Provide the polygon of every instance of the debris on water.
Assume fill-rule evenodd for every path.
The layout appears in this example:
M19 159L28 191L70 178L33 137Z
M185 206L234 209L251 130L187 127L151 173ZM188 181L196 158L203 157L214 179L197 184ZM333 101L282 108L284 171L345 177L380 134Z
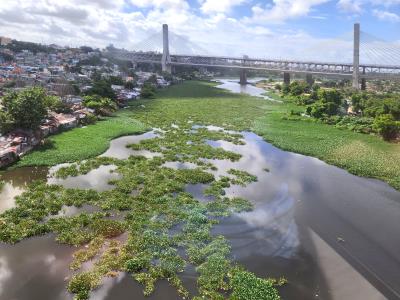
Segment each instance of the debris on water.
M270 169L266 167L263 169L265 172L270 172Z
M344 243L345 241L345 239L341 237L337 237L337 241L341 243Z

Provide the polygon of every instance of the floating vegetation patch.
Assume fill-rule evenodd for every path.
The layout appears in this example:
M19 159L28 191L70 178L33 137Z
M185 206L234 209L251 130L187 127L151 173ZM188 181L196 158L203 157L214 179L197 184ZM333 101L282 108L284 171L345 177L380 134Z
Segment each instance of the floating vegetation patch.
M165 279L175 288L183 299L280 299L277 289L278 283L273 280L260 278L238 266L232 261L230 245L224 237L211 235L211 230L221 218L252 209L252 205L247 199L225 197L224 189L233 185L245 186L258 178L241 170L231 169L226 176L216 178L211 171L217 168L207 160L224 160L239 161L241 154L209 146L206 141L223 141L238 145L243 144L242 134L220 130L210 130L201 126L192 131L193 121L199 124L199 116L191 118L184 114L163 110L162 114L148 113L147 105L142 108L145 112L137 116L150 126L159 128L159 136L128 146L133 149L162 153L160 157L148 158L133 155L123 160L101 157L69 165L58 170L54 176L63 178L85 174L104 165L114 165L119 177L108 182L115 187L107 191L68 189L58 185L49 185L43 182L37 182L29 186L25 192L16 198L16 206L0 215L0 240L9 243L15 243L29 237L55 232L57 241L79 247L73 256L70 267L74 272L67 286L68 290L75 295L75 299L83 300L90 298L90 292L100 286L105 277L115 277L124 272L143 285L144 295L149 295L154 291L156 282ZM192 295L183 284L180 275L188 265L194 266L198 275L196 295ZM207 184L206 194L214 196L212 201L206 203L200 201L184 190L188 184ZM57 219L48 216L57 215L64 207L82 207L84 204L96 207L100 211L79 213L71 216L60 215ZM194 163L194 168L184 169L166 168L165 162ZM115 212L119 212L119 218L115 218ZM238 127L231 125L230 130Z

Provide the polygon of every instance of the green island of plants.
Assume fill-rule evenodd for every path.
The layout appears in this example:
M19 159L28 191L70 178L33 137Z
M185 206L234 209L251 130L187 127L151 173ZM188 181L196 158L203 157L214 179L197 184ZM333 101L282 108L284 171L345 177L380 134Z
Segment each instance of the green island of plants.
M67 189L59 185L49 185L44 182L32 183L24 193L16 198L16 206L0 215L0 240L9 243L16 243L26 238L54 232L57 242L77 247L69 268L74 272L67 285L68 290L79 300L88 299L91 291L100 287L105 277L117 277L122 271L131 274L132 278L143 285L144 295L151 295L158 280L167 280L183 299L223 299L276 300L280 299L278 288L286 282L283 278L279 280L260 278L232 261L230 243L222 236L213 236L211 231L221 218L252 209L252 205L247 199L226 197L222 191L226 187L233 185L245 186L257 180L255 176L240 170L231 169L226 176L216 178L213 172L216 168L212 163L213 159L237 161L241 158L241 154L210 146L209 141L221 140L240 145L244 143L241 134L222 130L214 130L194 124L209 125L214 124L232 130L244 130L251 118L238 120L232 111L232 124L228 119L213 122L217 115L202 115L203 111L178 114L176 105L159 107L163 113L150 107L159 104L155 101L139 105L134 109L132 117L153 128L158 128L158 137L127 146L135 150L147 150L163 154L150 159L140 156L132 156L123 160L112 158L100 157L74 163L59 169L53 176L63 178L85 174L104 165L113 165L120 176L110 181L114 189L101 192L90 190ZM203 202L185 191L187 184L209 184L213 201ZM193 294L185 287L180 276L188 265L194 265L197 273L197 291ZM177 169L166 167L166 163L172 161L195 164L193 168ZM85 210L71 217L59 213L67 206L74 206ZM82 265L88 261L94 261L90 268L82 270ZM82 208L90 206L97 208L93 213Z

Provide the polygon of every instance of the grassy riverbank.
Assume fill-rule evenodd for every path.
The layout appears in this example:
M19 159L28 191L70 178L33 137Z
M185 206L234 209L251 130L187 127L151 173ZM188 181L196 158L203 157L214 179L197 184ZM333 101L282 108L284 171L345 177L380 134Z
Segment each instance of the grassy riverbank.
M328 163L343 168L356 175L361 176L375 178L385 181L397 189L400 189L400 144L385 142L379 137L336 128L327 124L317 123L310 120L287 120L283 117L291 111L300 109L291 103L284 102L281 104L268 105L267 112L263 117L256 120L253 128L256 133L262 136L268 141L280 148L284 150L295 152L319 158ZM278 97L274 94L274 98Z
M115 116L104 119L106 120L99 121L95 124L80 128L76 128L56 135L50 136L43 147L37 149L25 156L17 163L16 167L29 166L50 166L66 162L73 162L97 156L106 151L109 146L111 140L118 137L126 135L144 132L146 128L143 124L131 118L128 110L116 112Z

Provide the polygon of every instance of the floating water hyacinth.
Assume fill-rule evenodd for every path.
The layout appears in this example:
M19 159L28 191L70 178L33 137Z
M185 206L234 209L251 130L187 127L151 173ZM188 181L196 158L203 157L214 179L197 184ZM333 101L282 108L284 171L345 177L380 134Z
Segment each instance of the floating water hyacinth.
M139 144L129 145L130 149L154 151L163 155L155 157L131 156L126 159L99 157L72 164L58 169L53 175L62 178L86 174L104 165L113 165L118 176L109 182L114 189L103 191L68 189L58 185L49 185L43 182L32 184L16 201L17 206L0 215L0 240L9 243L15 243L32 236L54 233L58 242L81 247L74 254L69 268L75 272L68 282L67 288L78 300L89 299L91 291L99 287L104 277L114 277L123 272L131 274L132 278L143 285L144 295L149 295L154 291L156 282L165 278L175 288L182 299L234 299L275 300L280 299L277 288L281 282L259 278L232 262L230 245L223 236L212 236L211 229L219 222L219 218L246 211L252 210L252 204L247 199L225 197L224 189L233 185L245 186L257 180L256 176L240 170L230 169L225 176L216 177L213 173L216 169L211 160L237 161L242 157L238 153L210 146L207 141L222 141L237 145L244 144L241 133L223 130L210 130L202 125L193 130L193 124L201 124L201 116L191 113L190 120L185 113L178 113L173 106L152 110L150 101L146 106L139 106L133 117L157 129L158 137L142 140ZM193 265L197 272L197 296L191 295L182 282L180 275L188 265ZM208 184L205 193L213 196L210 202L202 202L185 191L187 184ZM83 212L71 216L58 215L64 206L86 206L97 207L101 211ZM194 168L182 169L167 168L164 163L171 162L194 163ZM241 129L244 127L231 124L227 130ZM94 262L82 270L84 262ZM237 123L243 125L243 120Z

